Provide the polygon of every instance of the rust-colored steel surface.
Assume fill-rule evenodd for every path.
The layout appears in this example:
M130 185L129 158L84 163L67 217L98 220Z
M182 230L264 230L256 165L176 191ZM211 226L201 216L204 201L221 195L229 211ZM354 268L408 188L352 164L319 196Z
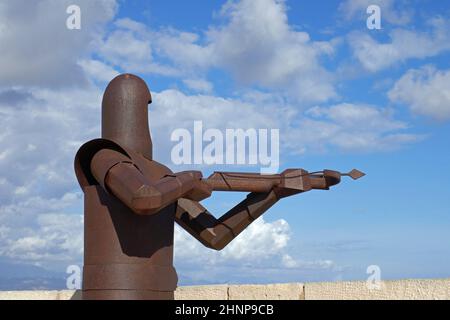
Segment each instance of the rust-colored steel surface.
M358 180L364 174L356 169L346 174L328 170L310 173L302 169L289 169L277 175L263 175L252 173L216 172L204 180L200 171L186 171L175 173L152 159L152 144L148 121L148 105L152 100L149 89L143 80L131 74L125 74L117 77L110 82L104 93L102 105L102 138L90 141L81 146L75 158L75 171L84 195L84 244L83 299L173 299L177 283L177 274L173 265L174 222L176 222L204 245L215 250L222 249L256 219L282 198L315 189L326 190L338 183L344 174ZM218 219L201 205L200 201L210 196L213 191L234 191L249 192L246 198Z

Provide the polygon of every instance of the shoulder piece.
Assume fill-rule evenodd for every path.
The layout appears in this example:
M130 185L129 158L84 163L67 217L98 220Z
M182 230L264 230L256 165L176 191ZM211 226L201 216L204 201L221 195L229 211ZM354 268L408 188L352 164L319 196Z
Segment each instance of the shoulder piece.
M82 189L90 185L94 185L98 184L98 183L92 174L90 168L90 164L92 159L97 152L103 149L110 149L121 153L129 157L128 153L121 146L114 142L110 140L104 139L94 139L82 145L76 154L74 164L75 168L75 172L78 181Z

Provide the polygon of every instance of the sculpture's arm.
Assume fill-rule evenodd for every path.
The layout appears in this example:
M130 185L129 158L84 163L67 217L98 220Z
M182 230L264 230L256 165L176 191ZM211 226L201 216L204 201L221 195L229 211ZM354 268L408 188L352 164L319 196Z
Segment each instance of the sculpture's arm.
M244 200L218 219L211 214L198 202L186 199L179 199L176 215L176 222L204 245L213 249L220 250L224 247L256 219L282 198L314 189L326 190L330 187L339 183L342 173L325 169L323 172L310 174L306 171L301 169L289 169L278 175L268 175L233 173L215 173L205 180L214 190L231 191L252 191ZM354 169L349 175L355 179L364 174Z
M221 250L256 219L283 197L297 193L307 191L311 189L310 182L306 171L302 170L288 170L279 175L265 175L241 173L214 173L205 181L211 186L213 190L230 191L252 191L245 199L221 217L217 219L203 207L200 203L186 199L179 199L176 215L176 222L204 245L216 250Z
M226 213L221 218L217 219L211 214L198 202L183 198L179 200L176 215L176 222L203 244L208 247L217 250L221 250L248 226L279 200L274 191L265 193L251 193L240 203Z
M256 192L267 192L273 189L283 190L283 195L290 195L315 189L326 189L339 183L342 174L336 171L328 170L312 173L302 169L288 169L280 174L265 175L254 173L224 172L215 172L205 180L211 187L215 191L233 191Z
M151 181L145 177L126 155L109 149L103 149L96 153L91 162L91 171L98 183L104 187L107 191L112 193L126 205L138 214L146 215L154 213L184 196L188 196L194 187L201 179L201 172L190 171L167 175L156 181Z

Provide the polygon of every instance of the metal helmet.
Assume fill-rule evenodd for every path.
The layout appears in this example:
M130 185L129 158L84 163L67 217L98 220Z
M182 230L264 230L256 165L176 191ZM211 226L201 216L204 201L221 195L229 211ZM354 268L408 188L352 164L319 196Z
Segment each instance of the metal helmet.
M152 143L149 129L148 118L148 106L152 101L150 90L143 79L131 74L122 74L113 79L108 85L103 96L102 105L102 138L114 141L123 147L139 153L152 160Z

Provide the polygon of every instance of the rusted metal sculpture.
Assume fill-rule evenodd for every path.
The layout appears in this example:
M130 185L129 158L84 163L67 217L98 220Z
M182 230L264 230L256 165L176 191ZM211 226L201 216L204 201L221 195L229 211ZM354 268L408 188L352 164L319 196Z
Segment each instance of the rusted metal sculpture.
M326 170L316 173L309 173L302 169L289 169L278 175L262 175L250 173L233 173L217 172L204 180L200 171L187 171L175 173L152 159L152 145L148 122L148 105L152 100L149 89L143 80L131 74L124 74L112 80L104 93L102 105L102 138L88 142L79 149L75 159L75 171L85 196L85 231L83 285L83 299L173 299L177 283L177 274L173 266L174 220L203 244L212 249L221 250L255 220L282 198L314 189L326 189L340 182L341 174L335 171ZM244 200L218 219L208 212L199 202L211 195L213 190L250 192ZM364 174L354 169L349 175L355 180Z

